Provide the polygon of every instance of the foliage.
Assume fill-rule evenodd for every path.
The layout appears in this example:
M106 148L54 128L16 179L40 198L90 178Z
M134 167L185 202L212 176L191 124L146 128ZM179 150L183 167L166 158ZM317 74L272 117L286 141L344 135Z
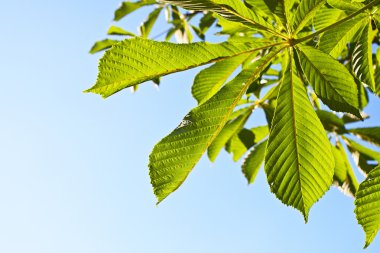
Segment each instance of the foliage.
M133 37L122 40L107 39L96 43L90 53L108 49L100 61L97 83L87 91L107 97L128 87L136 88L141 83L151 80L158 84L161 77L176 72L208 64L195 78L191 92L199 104L187 114L175 129L155 146L149 158L149 172L155 195L159 203L181 185L205 152L213 162L223 147L232 154L235 162L243 157L242 171L249 183L253 183L256 175L263 163L270 189L283 203L299 210L307 221L310 208L334 185L347 195L355 197L355 213L367 236L365 247L370 244L380 227L380 154L371 145L380 146L380 127L349 127L354 123L359 123L370 117L363 112L369 101L369 93L376 100L380 93L380 52L372 53L379 44L378 28L380 20L380 0L244 0L183 0L141 0L134 2L124 2L115 13L115 21L119 21L134 11L150 6L152 10L140 27L138 36L115 26L111 27L107 34ZM149 39L152 28L164 11L169 28L164 33L166 42ZM254 110L264 110L268 126L249 126L249 120ZM218 35L227 35L228 39L221 43L203 43L209 30L219 29ZM356 166L367 178L359 185L349 155L351 154ZM170 42L174 34L179 44ZM193 42L195 34L199 42Z

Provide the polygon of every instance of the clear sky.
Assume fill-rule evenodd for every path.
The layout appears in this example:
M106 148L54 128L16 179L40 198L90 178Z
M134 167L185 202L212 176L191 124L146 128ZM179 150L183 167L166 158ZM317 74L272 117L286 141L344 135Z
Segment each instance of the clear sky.
M306 226L300 213L281 204L269 191L263 171L260 172L254 185L248 186L240 171L240 164L235 164L225 151L213 165L203 158L180 189L156 207L148 175L148 156L154 144L171 131L195 104L189 93L195 70L164 78L162 86L159 90L148 82L135 94L125 90L106 100L94 95L81 93L95 82L97 71L97 61L101 55L91 56L88 52L94 41L104 38L120 0L100 1L55 1L31 0L7 1L1 0L0 26L1 30L0 85L0 252L5 253L145 253L274 252L290 253L299 252L317 253L324 252L380 252L379 237L366 251L362 251L364 234L355 219L353 199L344 196L334 187L311 209L309 222ZM146 13L138 12L122 24L126 28L134 32ZM366 112L373 115L368 125L380 123L379 100L375 100Z

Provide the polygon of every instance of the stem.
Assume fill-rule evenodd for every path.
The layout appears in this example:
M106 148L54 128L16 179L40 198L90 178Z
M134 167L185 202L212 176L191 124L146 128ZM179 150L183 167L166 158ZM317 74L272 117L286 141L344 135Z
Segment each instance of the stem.
M380 4L380 0L375 0L362 8L359 10L351 14L345 18L337 22L318 31L314 33L301 38L295 40L296 45L297 44L311 39L320 34L337 26L349 20L362 13L366 10L376 5L376 4Z

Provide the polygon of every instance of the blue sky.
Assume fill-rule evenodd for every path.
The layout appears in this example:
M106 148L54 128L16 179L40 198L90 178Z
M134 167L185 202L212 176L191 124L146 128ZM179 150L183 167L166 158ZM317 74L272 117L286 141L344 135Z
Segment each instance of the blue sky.
M305 225L302 216L295 210L282 205L269 191L263 171L260 172L254 185L248 186L240 171L240 164L235 164L224 152L214 165L203 158L181 188L157 207L149 181L147 165L149 153L156 142L171 131L195 104L189 91L196 70L165 77L159 90L149 83L144 84L135 95L125 90L106 100L94 95L81 93L95 82L97 71L97 61L101 55L92 56L87 53L94 41L103 38L120 0L102 1L63 1L1 1L0 27L2 32L0 66L0 113L1 117L0 136L0 253L82 253L155 252L159 253L194 252L290 252L379 252L380 243L378 239L365 251L361 249L364 243L364 234L355 219L353 200L344 196L335 187L311 209L309 223ZM134 31L143 18L144 12L138 12L122 23L126 29ZM374 125L380 121L378 99L365 111L373 116L367 124Z

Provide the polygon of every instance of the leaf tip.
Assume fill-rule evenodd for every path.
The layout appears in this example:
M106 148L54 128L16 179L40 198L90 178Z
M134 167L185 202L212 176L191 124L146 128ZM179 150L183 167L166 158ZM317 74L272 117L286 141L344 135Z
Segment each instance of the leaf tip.
M308 211L306 211L302 213L304 214L303 215L305 224L309 223L308 222Z

